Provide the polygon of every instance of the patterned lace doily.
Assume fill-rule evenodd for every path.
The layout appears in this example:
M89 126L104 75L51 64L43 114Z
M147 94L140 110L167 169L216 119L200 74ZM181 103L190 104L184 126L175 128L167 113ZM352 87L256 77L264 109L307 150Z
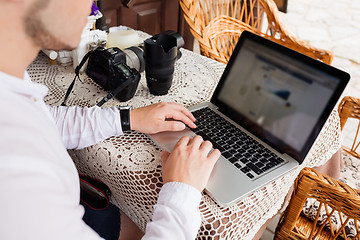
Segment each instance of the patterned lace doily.
M151 221L153 207L156 203L159 191L162 185L161 174L160 150L146 135L136 132L132 132L123 136L110 138L93 146L78 151L69 151L80 172L102 180L112 189L112 201L116 204L144 231L147 222ZM286 195L299 172L305 166L311 167L321 165L327 161L341 147L341 138L338 115L334 110L327 122L311 152L302 165L293 171L271 183L235 204L225 208L218 205L204 192L200 208L202 219L202 225L198 234L198 239L252 239L261 226L270 218L275 215L282 206ZM150 94L147 88L144 74L143 74L135 96L126 103L121 103L116 100L111 100L103 106L129 105L135 108L159 102L176 102L188 107L203 101L209 101L212 94L224 69L224 65L215 61L186 50L182 50L183 56L175 63L175 72L172 86L168 94L164 96L154 96ZM33 81L47 85L50 90L45 100L49 105L60 105L64 97L66 89L74 78L74 71L72 66L49 65L45 55L40 54L34 63L29 67L28 71ZM107 94L103 90L84 74L81 75L82 82L77 81L67 103L68 105L93 106Z

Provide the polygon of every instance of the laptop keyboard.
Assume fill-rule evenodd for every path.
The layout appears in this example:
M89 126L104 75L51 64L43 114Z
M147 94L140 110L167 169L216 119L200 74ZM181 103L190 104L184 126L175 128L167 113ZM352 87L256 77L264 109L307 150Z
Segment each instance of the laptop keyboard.
M227 159L252 180L257 176L277 166L285 161L256 141L222 117L208 107L191 112L197 120L196 122L197 128L191 130L205 139L203 140L208 140L213 143L213 147L219 149L224 157Z

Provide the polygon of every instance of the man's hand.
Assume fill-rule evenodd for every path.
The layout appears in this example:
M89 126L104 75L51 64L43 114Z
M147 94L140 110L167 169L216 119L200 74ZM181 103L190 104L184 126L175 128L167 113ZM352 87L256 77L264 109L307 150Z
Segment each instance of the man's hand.
M180 139L174 148L171 154L165 151L162 152L162 177L164 183L171 182L180 182L191 185L196 188L201 192L205 187L208 181L213 168L221 154L219 150L215 149L209 154L212 148L212 144L208 141L203 141L202 136L196 136L192 139L186 135Z
M179 104L173 103L158 103L152 105L140 108L135 109L130 111L130 124L131 130L135 130L140 132L145 133L151 134L164 131L180 131L185 129L185 124L192 128L196 128L196 125L194 123L195 119L191 112L187 109Z

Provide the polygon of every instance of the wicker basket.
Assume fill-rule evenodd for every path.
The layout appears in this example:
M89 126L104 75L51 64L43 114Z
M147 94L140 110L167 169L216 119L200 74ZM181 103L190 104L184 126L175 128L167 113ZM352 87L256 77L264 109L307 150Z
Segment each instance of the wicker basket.
M271 0L180 0L180 4L186 20L194 37L199 41L201 54L224 63L227 63L234 49L238 39L242 32L246 30L262 36L309 56L322 61L330 65L334 55L329 51L316 48L305 42L297 39L288 32L278 18L278 10L276 4Z

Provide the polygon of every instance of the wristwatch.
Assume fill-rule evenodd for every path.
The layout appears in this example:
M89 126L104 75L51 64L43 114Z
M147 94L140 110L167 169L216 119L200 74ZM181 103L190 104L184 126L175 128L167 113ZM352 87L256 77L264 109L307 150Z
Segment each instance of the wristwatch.
M120 114L122 131L129 131L130 129L130 107L128 106L120 106L119 108Z

